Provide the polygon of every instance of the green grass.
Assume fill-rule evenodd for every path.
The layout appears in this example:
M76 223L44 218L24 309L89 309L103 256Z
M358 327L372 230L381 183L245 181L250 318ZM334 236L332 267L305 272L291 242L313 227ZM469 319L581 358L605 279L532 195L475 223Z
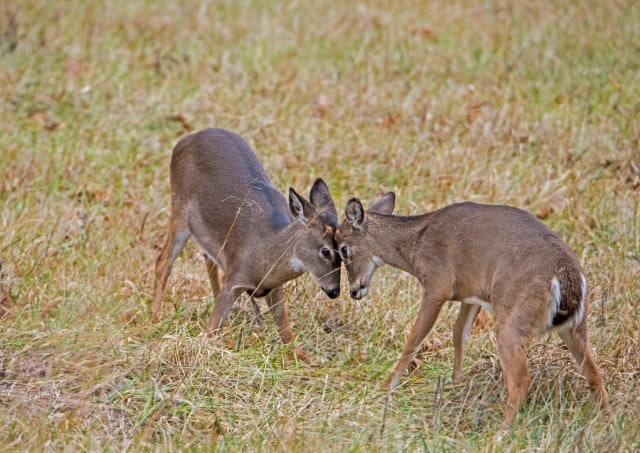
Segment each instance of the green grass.
M0 3L0 366L0 443L10 450L90 449L370 451L441 450L633 451L640 449L639 333L640 205L640 6L635 2L393 2L186 2L135 0L126 2L9 0ZM253 146L278 189L307 191L316 176L326 179L340 210L352 194L368 201L388 189L398 192L398 213L416 214L462 200L516 205L537 214L569 243L585 267L591 287L590 338L613 403L609 413L598 410L569 355L555 336L541 339L529 351L533 382L528 400L500 447L490 439L500 423L505 397L490 317L475 327L465 360L466 384L452 386L454 306L445 309L430 336L424 363L389 402L382 434L387 375L399 356L421 292L415 280L388 267L377 272L371 294L361 301L349 300L346 284L338 301L328 301L308 275L285 286L298 343L315 353L314 365L292 362L288 347L279 344L272 319L254 327L246 299L217 338L202 335L213 300L198 249L191 244L173 268L160 323L151 323L149 312L153 268L169 215L168 163L172 147L185 132L211 126L225 127L242 134ZM338 317L344 325L327 334L322 324Z

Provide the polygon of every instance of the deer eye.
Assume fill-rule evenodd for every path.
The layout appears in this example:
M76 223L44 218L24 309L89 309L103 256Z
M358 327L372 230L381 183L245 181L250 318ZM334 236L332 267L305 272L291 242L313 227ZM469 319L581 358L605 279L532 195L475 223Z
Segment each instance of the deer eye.
M323 247L321 250L321 255L326 258L330 258L331 256L331 252L328 247Z
M348 255L348 247L346 245L342 245L340 249L340 252L343 257L347 257Z

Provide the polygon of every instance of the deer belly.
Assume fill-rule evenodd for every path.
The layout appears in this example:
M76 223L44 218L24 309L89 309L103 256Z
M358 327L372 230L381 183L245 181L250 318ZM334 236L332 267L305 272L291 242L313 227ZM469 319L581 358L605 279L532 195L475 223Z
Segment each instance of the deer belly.
M249 296L258 298L262 298L267 296L271 291L271 289L260 288L258 289L251 289L246 291Z

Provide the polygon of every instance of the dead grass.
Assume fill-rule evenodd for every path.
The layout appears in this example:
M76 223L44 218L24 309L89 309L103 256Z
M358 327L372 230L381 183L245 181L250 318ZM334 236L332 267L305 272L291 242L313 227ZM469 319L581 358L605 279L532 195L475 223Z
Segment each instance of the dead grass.
M640 449L639 310L640 88L638 4L631 2L439 2L235 2L48 2L11 0L0 5L0 175L0 366L1 442L8 449L315 450L527 450L632 451ZM238 131L253 144L277 187L307 190L317 175L327 180L339 207L353 194L367 201L387 190L397 191L400 214L419 213L461 200L511 204L533 211L569 242L586 268L591 286L590 334L597 362L601 365L612 400L611 413L598 411L568 354L555 337L543 339L530 350L533 384L529 399L501 447L493 446L490 437L500 422L505 398L490 317L477 324L466 357L467 384L451 386L453 308L447 308L429 338L425 361L388 405L384 433L380 435L387 374L399 355L420 294L416 281L391 269L380 270L372 293L363 301L324 299L308 276L286 286L298 343L314 351L316 364L291 363L286 347L278 343L272 320L254 327L250 310L242 305L219 337L210 340L201 335L212 303L203 265L195 247L187 247L171 278L162 322L151 324L148 311L153 263L163 237L169 209L168 160L172 146L184 132L214 125Z

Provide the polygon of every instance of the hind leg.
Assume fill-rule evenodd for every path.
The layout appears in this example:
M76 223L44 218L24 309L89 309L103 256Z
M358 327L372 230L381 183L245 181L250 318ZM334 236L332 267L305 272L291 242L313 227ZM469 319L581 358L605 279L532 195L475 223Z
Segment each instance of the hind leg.
M526 348L529 342L528 335L524 335L517 327L513 327L509 325L497 325L497 334L498 352L504 375L507 393L507 404L505 409L504 418L501 431L505 431L511 425L515 416L525 399L531 382L531 378L528 370L526 352Z
M460 382L462 365L464 353L464 347L467 340L468 340L471 328L478 314L481 307L478 305L464 303L461 303L459 314L454 327L453 341L455 350L455 354L452 381L455 383Z
M158 318L163 296L165 286L168 278L171 272L173 263L184 247L190 235L189 229L185 219L180 215L173 215L170 221L168 230L167 239L156 261L155 271L154 292L154 301L152 307L152 315L154 319Z
M558 334L570 350L581 372L586 379L589 387L601 404L606 407L608 404L608 395L603 383L600 371L591 354L586 325L586 318L576 326L571 328L559 330Z
M264 321L260 307L255 297L251 297L251 302L254 312L254 320L258 325L262 325L263 321Z
M221 281L220 269L205 253L205 263L209 279L214 297L219 296L222 286Z

